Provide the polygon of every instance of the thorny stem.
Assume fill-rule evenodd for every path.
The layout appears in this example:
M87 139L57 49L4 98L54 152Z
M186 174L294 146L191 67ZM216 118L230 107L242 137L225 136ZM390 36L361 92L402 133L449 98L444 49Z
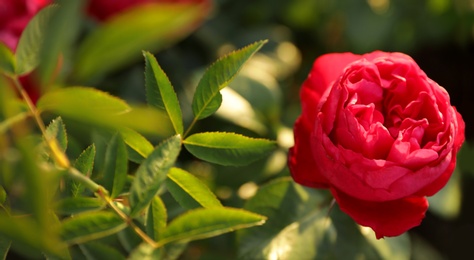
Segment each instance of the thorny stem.
M122 218L134 231L138 235L146 242L156 248L157 247L157 243L138 227L129 216L128 216L114 204L112 199L108 195L108 191L103 187L84 175L78 170L71 165L69 160L65 153L59 148L56 138L46 135L46 127L41 118L39 111L26 92L16 76L11 78L16 88L27 105L32 114L34 119L46 141L47 144L50 149L56 163L67 170L68 176L72 179L81 183L106 202L109 207L114 210L116 214ZM193 122L192 126L196 122Z

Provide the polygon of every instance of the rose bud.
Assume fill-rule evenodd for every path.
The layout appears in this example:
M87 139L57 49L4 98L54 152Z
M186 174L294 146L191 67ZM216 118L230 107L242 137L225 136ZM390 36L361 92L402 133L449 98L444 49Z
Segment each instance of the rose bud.
M428 207L426 196L432 196L446 184L455 167L456 155L464 140L464 123L462 117L450 103L450 99L446 90L427 77L412 58L402 53L388 53L377 51L363 55L349 53L338 53L323 55L317 59L301 90L302 113L294 125L295 145L289 150L289 166L293 180L304 186L330 189L341 210L353 218L358 224L372 228L379 239L385 236L397 236L420 224Z

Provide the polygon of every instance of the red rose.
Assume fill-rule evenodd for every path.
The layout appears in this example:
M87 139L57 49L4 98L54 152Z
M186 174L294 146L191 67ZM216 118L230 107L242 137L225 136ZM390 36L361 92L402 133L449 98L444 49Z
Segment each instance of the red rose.
M351 53L327 54L317 59L301 91L302 113L294 125L295 146L290 149L289 168L295 181L303 185L316 188L329 188L341 209L361 225L370 227L375 231L377 238L400 235L409 229L420 224L428 207L426 196L432 196L445 185L455 168L456 155L464 139L464 123L460 115L450 103L448 93L439 85L427 77L411 57L400 53L388 53L377 51L366 55L356 55Z
M11 49L15 51L18 41L22 32L32 17L39 11L51 2L50 0L1 0L0 9L0 42L2 42Z
M115 15L128 9L136 6L141 5L148 3L193 3L197 4L207 2L210 0L94 0L89 2L88 9L88 13L99 20L104 21Z

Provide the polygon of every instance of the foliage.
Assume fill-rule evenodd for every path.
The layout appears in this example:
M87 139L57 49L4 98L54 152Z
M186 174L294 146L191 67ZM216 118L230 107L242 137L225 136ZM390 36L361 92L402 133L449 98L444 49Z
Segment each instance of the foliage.
M327 191L304 188L291 181L286 165L288 147L292 146L291 126L298 112L297 91L300 82L298 70L303 74L318 52L339 50L364 51L374 48L412 50L423 43L448 38L455 27L461 42L465 40L466 19L457 24L443 21L456 15L454 6L443 4L448 1L427 1L427 12L423 3L392 2L391 12L382 14L373 12L372 7L340 1L259 1L247 6L238 1L219 0L213 17L199 31L182 41L201 21L204 11L200 5L150 5L152 9L136 8L102 24L86 19L80 15L84 6L78 1L62 1L39 12L24 31L16 51L12 51L0 43L0 258L14 257L60 259L185 259L189 258L248 259L354 259L414 259L421 255L436 259L439 253L418 236L408 234L377 241L371 231L357 225L333 204ZM466 179L464 172L473 172L470 161L472 149L466 145L459 156L460 166L446 188L430 200L431 213L447 221L456 219L461 213L462 181ZM19 77L33 75L42 95L36 103L29 100ZM430 23L443 26L438 30L428 30ZM410 17L404 10L419 13L424 14ZM304 54L293 43L299 42ZM388 18L379 23L379 15ZM426 19L423 24L411 22Z

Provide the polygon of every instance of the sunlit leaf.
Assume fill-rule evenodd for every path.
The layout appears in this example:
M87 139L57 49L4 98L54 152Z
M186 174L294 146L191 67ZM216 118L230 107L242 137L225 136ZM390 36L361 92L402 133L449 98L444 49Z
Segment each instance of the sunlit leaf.
M246 228L254 226L261 225L265 222L266 217L245 210L239 209L219 207L220 208L201 208L188 211L182 215L179 216L171 222L165 230L158 242L160 244L165 244L177 241L184 242L212 237L239 229Z
M168 174L168 179L167 177L166 184L167 188L172 195L178 202L182 206L187 209L193 209L199 207L211 208L216 207L222 207L222 205L216 197L203 182L190 173L182 169L178 168L171 168Z
M171 83L153 55L148 52L144 52L145 62L145 74L146 82L147 100L148 104L154 107L165 110L169 116L175 130L176 134L183 134L183 127L182 114L178 99Z
M70 116L76 117L87 116L94 116L87 113L99 113L105 115L113 115L125 113L131 109L126 102L105 92L93 88L83 87L70 87L57 90L47 93L41 97L37 104L38 109L44 111L53 111Z
M9 75L13 75L15 72L15 58L13 53L4 43L0 42L0 72Z
M105 207L105 202L101 199L90 197L69 197L71 198L66 198L56 202L55 207L57 213L61 214L65 214L69 215L81 213L86 211L97 210Z
M106 153L104 169L104 186L110 193L111 198L115 198L121 193L126 181L128 169L128 158L125 143L119 134L115 134L110 141L107 148Z
M129 62L138 58L142 50L156 51L188 34L209 11L209 7L206 3L202 4L177 4L149 3L150 4L138 6L120 14L103 24L85 38L78 51L75 69L75 75L77 79L83 80L107 73L120 67Z
M177 135L162 142L147 158L140 166L135 174L135 178L131 186L129 199L131 207L130 215L135 216L141 212L145 208L149 205L160 188L164 181L169 170L174 164L181 149L181 137Z
M163 202L159 196L155 196L152 201L147 213L146 231L149 236L155 240L158 240L163 232L167 224L167 211L165 206Z
M68 139L67 140L67 135L65 126L61 118L59 117L55 119L51 121L51 122L46 129L46 135L51 139L56 139L59 146L63 152L66 151Z
M276 143L269 140L252 138L233 133L215 132L208 132L206 133L200 133L192 135L185 139L183 142L187 150L195 156L203 160L222 165L230 165L237 166L246 165L263 157L276 148Z
M103 259L126 260L125 256L121 254L118 250L110 246L101 243L95 242L87 242L89 243L82 244L79 246L81 250L87 258L88 259Z
M17 63L16 70L16 74L20 75L29 73L30 72L37 67L40 61L40 52L44 39L47 29L47 25L53 14L57 10L57 6L51 6L44 8L33 17L23 31L18 43L16 51L16 59Z
M199 82L194 95L192 105L193 112L196 119L202 119L211 115L218 109L222 101L222 97L219 91L230 83L241 69L247 60L264 45L267 41L260 41L249 45L239 50L235 51L220 59L210 66Z
M97 212L89 212L76 215L74 217L64 220L61 226L61 236L68 244L82 243L100 238L116 233L125 228L127 225L115 212L109 212L99 211Z
M268 221L264 226L238 231L239 253L240 258L265 259L356 259L360 256L370 259L385 259L381 257L392 253L400 259L409 259L410 242L403 238L376 240L374 233L365 235L366 229L362 232L359 226L336 206L330 210L330 197L328 192L306 188L296 184L290 178L282 178L274 181L260 188L256 195L246 202L245 209L268 216ZM368 235L372 234L373 238L367 239Z
M146 158L152 152L154 148L152 144L144 137L136 131L129 128L120 128L119 131L123 139L128 146L139 154L141 157Z

